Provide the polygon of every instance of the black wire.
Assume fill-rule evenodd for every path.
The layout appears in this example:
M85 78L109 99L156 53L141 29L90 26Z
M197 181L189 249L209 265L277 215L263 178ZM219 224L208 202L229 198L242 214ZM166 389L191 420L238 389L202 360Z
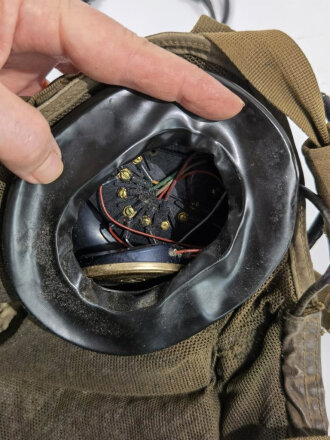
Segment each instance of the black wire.
M295 311L293 312L294 316L302 316L313 298L321 291L325 288L330 285L330 267L329 265L325 273L305 291L301 298L297 302Z
M204 219L203 219L186 234L179 240L180 243L186 240L189 236L203 225L214 213L220 205L224 199L227 193L225 193L227 192L223 193L221 197L217 202L216 204L212 209L207 215Z
M205 4L205 5L209 11L212 18L215 19L216 19L216 16L213 5L211 1L212 0L201 0L201 2Z
M317 217L316 217L308 231L308 238L309 248L311 249L318 240L323 234L323 228L324 224L322 215L320 214L319 213ZM329 123L330 121L330 98L326 93L322 93L323 102L325 111L326 118L326 122Z
M226 23L228 22L230 11L230 0L224 0L224 6L222 18L221 22L225 24Z
M223 3L223 12L222 17L220 20L220 22L225 24L226 22L227 24L230 12L230 0L224 0ZM206 7L209 11L210 15L213 19L217 19L213 5L211 0L200 0Z
M221 23L227 23L229 17L230 11L230 0L223 0L224 5L223 6L223 12L222 17L220 20ZM200 2L204 4L209 11L210 15L213 19L217 19L215 11L211 0L199 0ZM84 2L90 4L94 1L92 0L81 0Z
M307 234L308 238L308 241L309 249L311 249L323 234L323 228L324 224L322 215L320 214L319 213L308 230Z
M325 287L330 285L330 264L324 274L304 292L297 302L295 306L294 315L297 316L303 316L303 315L311 300ZM330 210L326 206L322 199L310 190L302 185L300 185L300 190L305 197L307 199L313 203L315 207L319 210L322 216L326 230L329 231L330 229ZM329 244L330 246L330 240L328 240Z

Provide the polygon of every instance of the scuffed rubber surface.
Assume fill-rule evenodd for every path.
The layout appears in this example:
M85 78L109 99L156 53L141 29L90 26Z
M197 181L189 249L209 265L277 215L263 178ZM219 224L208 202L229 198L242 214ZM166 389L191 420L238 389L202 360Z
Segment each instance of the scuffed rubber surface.
M241 88L222 78L223 83L237 93L246 103L244 110L233 119L217 122L206 121L186 112L175 104L161 102L131 91L107 86L67 116L54 127L54 133L61 148L65 167L63 175L51 185L31 185L19 180L12 186L7 202L3 231L5 269L15 291L28 310L44 325L59 336L83 347L102 352L126 355L152 352L174 344L196 333L217 320L244 302L259 288L278 265L288 248L295 224L298 180L297 171L290 143L284 131L267 109ZM74 256L72 246L72 228L77 219L79 208L115 168L135 157L152 142L152 148L179 138L186 143L188 148L211 153L227 190L230 210L228 221L220 236L170 282L139 293L113 291L103 288L84 276Z

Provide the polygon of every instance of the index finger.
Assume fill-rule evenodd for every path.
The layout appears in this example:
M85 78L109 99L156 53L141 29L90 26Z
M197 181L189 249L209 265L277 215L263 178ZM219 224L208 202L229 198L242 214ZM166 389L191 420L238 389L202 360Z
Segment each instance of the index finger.
M42 27L44 34L44 39L40 35L41 26L31 26L29 31L36 34L29 37L30 50L38 50L53 55L63 55L69 58L76 67L89 76L101 82L128 87L162 100L178 102L187 109L203 117L211 119L227 119L237 114L242 108L244 104L240 99L215 79L201 69L181 58L151 43L147 40L138 36L107 16L78 0L58 0L52 4L52 10L57 12L42 17ZM30 15L29 20L25 19L25 24L31 20L31 24L40 18L39 0L24 0L33 4L29 11ZM31 16L35 10L36 17ZM53 7L57 2L57 8Z

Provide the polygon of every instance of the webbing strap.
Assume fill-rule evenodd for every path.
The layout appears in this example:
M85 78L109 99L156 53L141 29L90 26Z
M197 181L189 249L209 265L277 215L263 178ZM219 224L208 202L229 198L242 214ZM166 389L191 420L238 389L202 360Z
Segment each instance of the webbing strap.
M98 82L80 73L78 74L61 76L51 84L44 90L32 97L29 101L29 103L37 107L42 114L47 119L48 123L52 126L80 104L88 99L91 95L91 91L99 86Z
M303 146L302 150L305 157L308 165L315 179L317 190L318 193L329 209L330 209L330 145L326 146L322 148L313 148L312 140L307 140ZM329 235L330 231L327 231ZM330 124L328 126L330 129Z
M309 436L307 437L299 437L291 438L293 437L286 439L289 440L330 440L330 437L328 436Z
M330 143L329 135L326 124L325 112L321 94L313 71L306 57L297 45L289 36L278 30L256 31L233 31L227 26L219 23L207 16L202 16L194 28L192 32L202 34L216 45L231 61L249 82L271 103L296 123L308 136L315 146L323 146Z

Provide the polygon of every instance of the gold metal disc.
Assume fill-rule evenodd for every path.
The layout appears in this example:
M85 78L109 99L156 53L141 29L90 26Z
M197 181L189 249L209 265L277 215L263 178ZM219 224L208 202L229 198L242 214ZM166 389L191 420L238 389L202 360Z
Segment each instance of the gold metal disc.
M132 262L130 263L120 263L91 266L84 268L85 276L98 280L102 280L126 283L133 283L140 282L159 277L177 273L181 268L180 264L154 262Z

